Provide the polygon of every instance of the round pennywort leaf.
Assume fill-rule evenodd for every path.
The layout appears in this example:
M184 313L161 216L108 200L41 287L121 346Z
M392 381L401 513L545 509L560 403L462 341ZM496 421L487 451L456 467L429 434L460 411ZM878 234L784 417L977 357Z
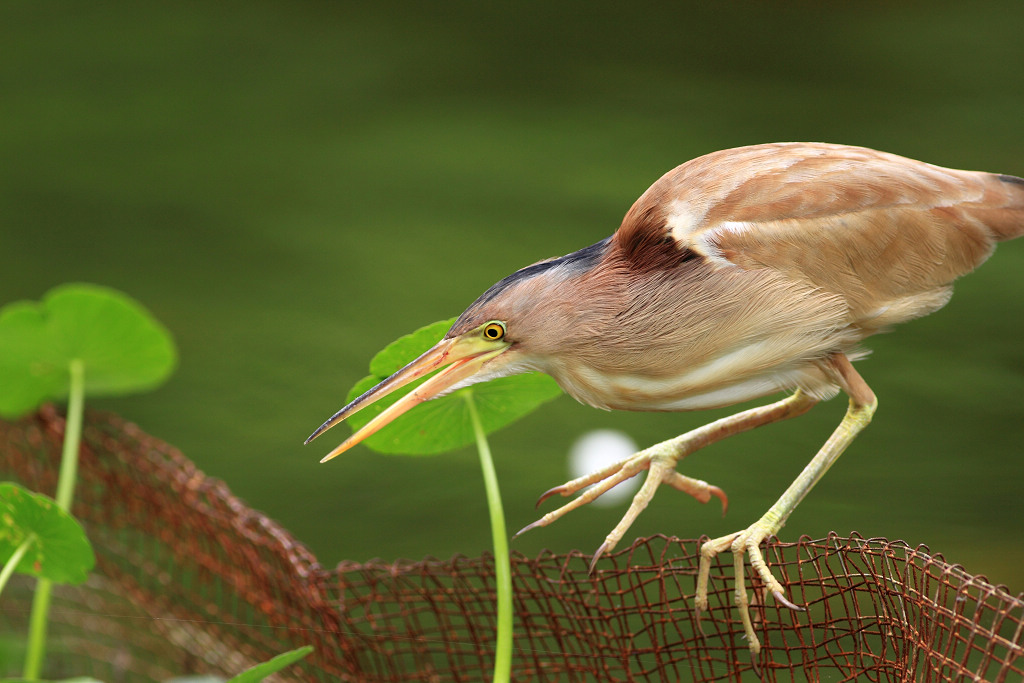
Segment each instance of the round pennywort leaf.
M54 500L44 495L32 492L16 484L5 482L0 484L0 565L9 560L16 550L28 538L33 538L28 550L14 571L49 579L57 583L77 584L84 582L95 563L95 558L90 544L80 524L68 513L60 508Z
M490 433L515 421L561 393L561 389L553 379L539 372L506 377L471 386L416 406L363 442L369 447L382 453L421 455L434 454L451 450L474 443L475 437L465 398L467 392L472 392L483 428ZM455 320L446 320L429 325L388 345L370 361L371 375L358 382L349 393L347 400L351 401L430 348L447 332ZM427 379L423 378L379 400L350 417L348 421L354 430L358 429L401 397Z
M150 389L162 383L171 373L176 361L176 351L169 333L144 307L126 295L110 288L84 284L68 284L51 289L40 302L15 302L0 309L0 416L15 417L33 410L46 400L61 399L68 395L70 361L80 360L84 367L85 393L90 396L127 394Z

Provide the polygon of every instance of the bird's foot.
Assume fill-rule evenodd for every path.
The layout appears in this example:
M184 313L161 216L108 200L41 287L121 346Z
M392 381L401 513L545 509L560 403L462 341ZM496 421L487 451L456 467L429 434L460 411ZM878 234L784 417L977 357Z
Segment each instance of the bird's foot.
M708 609L708 585L711 560L721 552L728 550L733 554L735 587L734 602L739 611L750 651L754 656L760 652L761 644L753 629L745 580L746 574L744 556L748 556L752 567L756 570L764 585L764 595L772 594L778 602L791 609L803 611L802 607L795 605L785 597L784 587L772 574L759 547L761 543L776 533L781 526L766 515L745 530L707 541L701 546L699 570L696 589L695 604L698 616Z
M723 516L727 510L728 502L727 496L719 487L711 485L704 481L684 476L673 469L682 455L674 444L673 452L667 452L669 441L641 451L627 459L596 472L573 480L549 490L540 497L537 504L556 494L566 497L583 491L577 498L544 516L517 532L517 536L533 528L546 526L572 511L594 500L618 484L647 469L649 474L619 524L609 534L594 555L590 566L591 570L602 555L612 550L621 539L636 518L649 504L658 488L663 483L690 495L700 502L707 503L713 496L721 500Z

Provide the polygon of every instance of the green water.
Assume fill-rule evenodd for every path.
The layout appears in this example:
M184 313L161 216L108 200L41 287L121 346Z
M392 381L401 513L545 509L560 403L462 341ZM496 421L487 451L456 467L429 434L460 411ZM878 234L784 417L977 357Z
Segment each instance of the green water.
M360 448L324 466L317 462L346 429L304 448L301 441L337 408L376 350L404 332L458 313L486 287L520 266L590 244L613 232L632 201L660 174L691 157L725 147L775 140L820 140L872 146L945 165L1024 174L1024 7L1023 3L747 3L520 3L489 6L471 2L345 4L283 1L246 3L175 2L74 4L6 2L0 14L0 300L37 297L56 283L77 279L119 287L144 302L173 332L181 350L181 369L164 389L133 399L97 401L165 439L311 546L322 560L477 555L490 544L477 456L468 450L432 458L387 457ZM832 530L924 543L974 572L1024 591L1024 244L1003 244L993 259L961 284L947 309L869 342L875 353L859 367L881 400L876 420L795 513L782 537L821 536ZM719 535L744 527L766 510L838 423L845 406L838 399L793 422L742 435L691 458L683 471L724 487L732 500L728 518L671 490L661 491L630 534ZM533 520L536 495L565 479L567 448L581 432L600 427L620 428L646 445L726 413L605 414L563 398L492 439L507 515L513 531ZM522 553L596 548L623 510L587 509L513 542Z

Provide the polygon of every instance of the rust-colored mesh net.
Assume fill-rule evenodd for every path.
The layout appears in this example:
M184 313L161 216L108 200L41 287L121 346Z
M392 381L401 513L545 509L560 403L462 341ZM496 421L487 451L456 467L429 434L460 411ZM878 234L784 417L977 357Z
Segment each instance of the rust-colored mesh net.
M279 525L235 499L223 483L206 477L176 450L112 415L88 414L75 507L98 553L98 568L84 586L58 589L52 609L49 676L90 674L106 681L149 681L199 673L227 676L296 646L314 645L315 653L277 678L301 681L482 681L490 678L495 621L493 563L489 557L392 563L345 563L327 570ZM804 613L777 607L771 600L753 605L755 626L765 646L752 662L732 600L731 562L727 554L713 566L709 610L698 623L692 601L699 541L649 537L601 562L591 577L584 554L514 556L515 630L513 681L860 681L1020 681L1024 672L1024 599L948 563L922 546L834 535L825 539L771 544L765 556ZM19 422L0 422L0 475L53 494L64 421L51 409ZM0 603L0 639L25 632L32 580L23 578L7 588ZM10 663L0 666L0 675L14 673Z

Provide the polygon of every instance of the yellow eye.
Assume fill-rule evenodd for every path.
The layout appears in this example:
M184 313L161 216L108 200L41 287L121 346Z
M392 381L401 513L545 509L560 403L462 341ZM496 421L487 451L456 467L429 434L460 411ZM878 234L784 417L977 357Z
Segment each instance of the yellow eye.
M498 322L491 322L485 326L482 333L484 338L488 340L495 341L502 339L504 336L506 331L504 325Z

